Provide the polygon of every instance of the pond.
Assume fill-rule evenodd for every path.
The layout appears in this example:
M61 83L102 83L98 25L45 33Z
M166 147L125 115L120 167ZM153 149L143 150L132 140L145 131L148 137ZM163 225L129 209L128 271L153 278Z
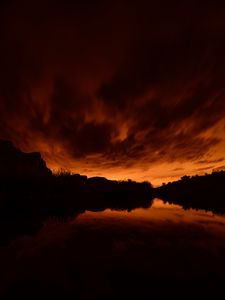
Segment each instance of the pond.
M74 297L81 299L146 299L153 297L170 296L180 298L179 289L184 293L182 297L197 295L206 296L210 295L214 296L222 292L225 282L225 217L208 212L193 210L184 210L178 205L165 204L162 200L155 199L151 207L147 208L139 208L129 211L107 209L100 212L87 211L67 221L62 222L52 219L47 221L36 236L19 236L8 245L0 248L1 275L4 275L1 284L1 295L6 295L11 299L19 295L28 300L31 294L33 299L39 299L44 296L53 299L67 299Z
M143 222L142 224L152 223L153 221L157 223L168 223L166 222L193 224L207 226L216 230L221 231L225 230L225 215L218 215L213 213L209 211L202 210L190 209L184 210L181 206L173 204L166 203L159 199L154 199L152 205L148 208L137 208L130 211L122 210L117 210L107 209L101 212L93 212L87 211L78 217L75 222L86 221L90 221L105 220L105 222L121 222L126 223L138 221Z

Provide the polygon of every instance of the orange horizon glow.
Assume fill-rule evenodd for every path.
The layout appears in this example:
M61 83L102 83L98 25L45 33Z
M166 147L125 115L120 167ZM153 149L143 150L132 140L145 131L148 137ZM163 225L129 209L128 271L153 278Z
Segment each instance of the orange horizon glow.
M197 7L194 1L182 2L177 8L143 0L136 5L122 1L112 1L95 6L78 1L66 3L62 6L51 0L46 4L45 0L24 1L24 6L15 0L0 11L4 31L0 53L1 72L0 79L0 138L11 140L17 147L26 152L39 151L49 167L56 172L61 169L90 176L103 176L111 179L122 180L149 181L154 185L159 185L165 182L176 180L182 176L209 173L214 170L225 169L225 61L221 53L225 52L224 41L225 35L224 16L219 7L212 11L207 5Z

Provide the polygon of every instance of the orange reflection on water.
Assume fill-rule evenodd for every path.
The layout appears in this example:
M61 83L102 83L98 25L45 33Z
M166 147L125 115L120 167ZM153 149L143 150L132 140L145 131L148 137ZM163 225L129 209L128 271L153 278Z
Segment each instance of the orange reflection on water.
M198 210L192 209L184 210L181 206L172 204L166 203L159 199L155 199L152 206L146 209L142 208L135 209L131 211L119 211L108 209L104 211L100 212L92 212L88 211L83 214L79 216L76 222L91 222L100 221L116 223L131 223L133 222L136 226L139 222L140 225L144 223L146 225L149 223L155 223L176 224L180 223L188 225L189 224L195 224L203 228L206 228L210 230L215 230L218 232L225 233L225 216L221 216L202 210Z

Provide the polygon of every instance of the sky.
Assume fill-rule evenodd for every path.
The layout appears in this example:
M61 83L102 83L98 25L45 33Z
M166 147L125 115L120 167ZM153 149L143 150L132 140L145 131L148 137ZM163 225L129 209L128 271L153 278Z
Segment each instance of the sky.
M65 170L90 176L103 176L113 179L131 179L139 181L150 181L155 185L174 180L186 174L192 175L225 169L225 1L172 1L158 0L152 1L142 0L136 1L66 0L62 1L44 0L34 1L22 0L1 1L0 8L0 138L8 139L25 152L40 151L48 166L54 171Z

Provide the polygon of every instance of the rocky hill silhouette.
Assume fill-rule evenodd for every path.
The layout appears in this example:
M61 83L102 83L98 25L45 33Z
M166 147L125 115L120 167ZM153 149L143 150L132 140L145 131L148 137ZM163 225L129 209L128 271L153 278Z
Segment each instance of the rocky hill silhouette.
M13 145L11 141L0 140L0 176L3 177L29 176L41 177L42 176L49 176L53 173L47 168L45 161L41 157L40 153L36 152L30 153L24 153Z

